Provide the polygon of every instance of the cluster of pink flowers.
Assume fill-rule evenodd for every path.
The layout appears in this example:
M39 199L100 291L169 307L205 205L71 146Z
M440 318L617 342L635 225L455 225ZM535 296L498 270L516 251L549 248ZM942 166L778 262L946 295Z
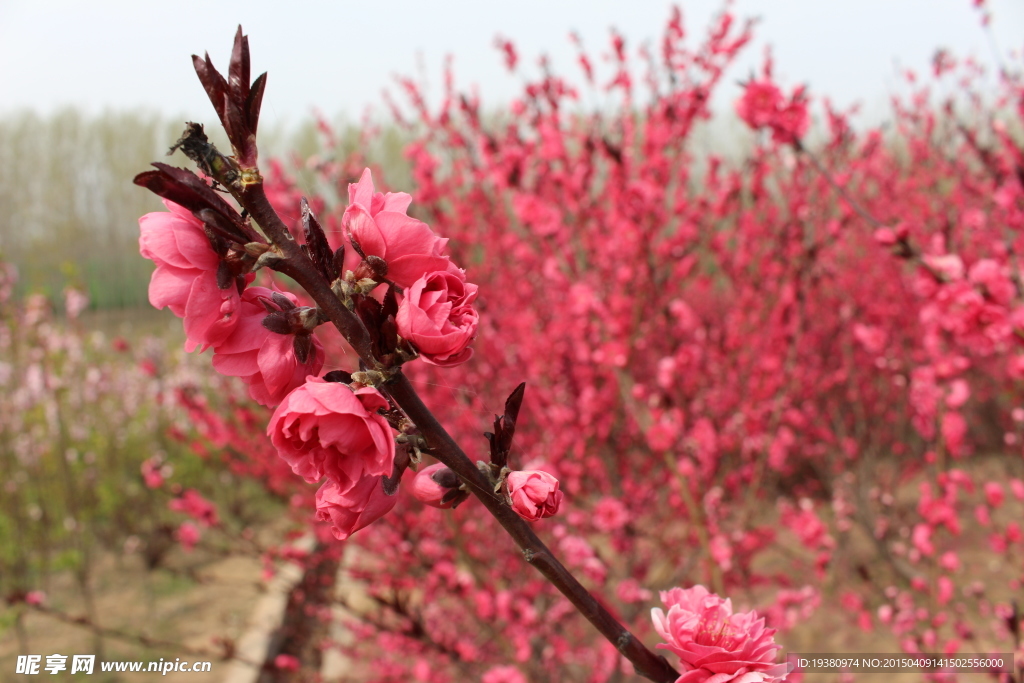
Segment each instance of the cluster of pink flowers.
M251 273L226 282L220 281L226 260L215 251L202 222L181 206L165 200L168 211L145 214L140 220L140 253L158 264L150 281L149 298L154 307L167 308L183 319L186 336L186 350L214 348L214 368L223 374L239 377L249 385L250 397L268 408L278 404L288 392L300 385L308 374L318 373L323 365L324 355L322 344L313 336L313 351L304 362L299 362L293 349L293 335L273 333L262 325L269 311L261 301L271 301L275 292L263 287L244 288L256 277ZM294 304L294 296L284 295Z
M736 103L736 110L741 119L753 129L770 128L773 140L780 143L795 143L806 133L810 123L805 92L803 87L797 87L787 99L779 88L772 80L772 63L770 57L765 63L763 75L758 79L753 79L745 85L743 94Z
M396 318L399 334L416 347L424 361L441 367L463 363L471 357L473 351L469 346L477 331L478 315L472 305L477 295L477 285L467 282L464 270L457 267L443 252L448 239L436 237L427 224L406 215L412 198L406 193L375 193L370 169L365 169L358 183L349 185L349 205L342 218L350 241L363 255L380 257L387 263L387 278L404 291Z
M150 303L184 318L188 350L213 348L213 366L220 374L241 378L254 401L275 409L267 430L274 448L293 471L310 483L324 480L316 496L317 519L329 523L335 536L341 540L390 512L397 500L394 490L385 491L384 479L403 472L395 469L395 437L382 412L390 408L388 400L374 387L319 379L325 357L324 344L311 332L319 321L314 310L301 308L295 295L250 285L255 277L242 264L242 255L216 239L192 212L165 199L169 213L149 213L140 219L140 252L158 264L150 285ZM394 321L399 335L429 364L450 367L470 359L479 316L473 306L478 290L444 252L448 240L435 235L428 225L406 214L412 198L406 193L377 193L368 168L349 188L349 204L342 217L347 245L362 259L357 269L338 276L364 287L367 275L392 287L398 303ZM544 472L514 472L507 478L507 497L513 510L530 521L556 514L562 498L557 479ZM444 487L430 477L443 467L436 464L420 472L412 491L419 500L436 507L453 507L462 498L448 494L461 483L447 470ZM209 512L196 492L189 491L170 506L210 525ZM188 548L198 540L198 528L186 522L178 534Z
M437 112L409 85L418 116L407 153L425 214L452 242L454 256L483 255L473 274L482 291L501 292L501 302L477 325L474 288L443 252L447 245L409 215L406 196L375 193L367 175L353 190L350 210L329 216L348 233L351 251L388 266L360 270L394 284L395 328L432 365L455 364L468 354L467 327L476 324L475 353L486 362L458 365L440 382L435 367L413 366L406 373L459 442L479 440L479 414L491 411L499 377L517 376L542 385L531 428L518 437L517 448L542 453L558 487L534 471L506 475L502 491L519 514L536 520L557 509L562 486L592 495L551 526L552 548L624 613L650 597L643 585L673 549L692 558L691 576L724 594L757 585L761 620L704 591L669 591L653 623L684 666L683 680L750 682L781 677L768 627L790 629L819 607L844 610L854 627L895 636L904 650L957 652L986 642L1006 644L1023 626L1006 597L1024 585L1020 512L1024 491L1012 461L988 454L1019 453L1024 434L1021 272L1024 219L1016 122L993 116L979 93L936 109L934 93L916 86L912 101L897 101L893 130L855 129L850 117L825 103L822 142L803 148L809 109L802 90L784 92L766 69L748 84L737 105L745 123L770 132L775 145L755 145L741 163L689 152L695 123L711 114L707 104L749 32L726 12L701 46L686 46L677 12L645 79L651 96L637 100L618 38L614 81L585 66L589 83L622 96L621 109L589 118L563 115L578 105L578 88L546 68L508 111L508 126L483 120L478 98L452 92ZM578 667L595 680L611 679L622 669L618 653L566 618L567 611L518 563L493 561L506 550L490 519L397 505L388 520L355 538L368 551L359 567L382 596L392 596L427 633L364 624L349 652L374 661L381 679L459 678L461 667L508 661L527 679L553 678L561 665ZM322 436L319 397L279 423L298 471L326 471L321 515L348 529L389 508L377 454L366 451L374 410L356 411L347 419L363 421L361 441ZM433 508L455 507L460 483L442 464L422 469L411 485L414 496ZM339 148L322 170L331 187L363 164ZM765 571L764 556L779 547L800 549L786 573ZM840 550L856 531L874 538L863 563ZM362 469L351 475L327 472L326 461L343 457ZM1005 102L1022 101L1019 81L1003 82ZM497 667L492 678L516 677L511 667ZM841 193L819 170L832 169ZM496 622L508 638L493 638Z
M376 410L389 407L385 398L372 386L353 389L349 385L309 377L305 384L291 393L273 414L268 429L273 444L295 473L311 483L327 477L316 497L318 519L331 522L335 536L342 539L384 515L394 506L397 497L384 495L381 477L391 475L395 457L395 445L390 426Z
M558 555L627 611L668 543L693 559L693 580L727 593L757 585L758 611L772 628L790 629L818 607L848 614L851 627L896 636L905 648L970 651L980 639L1007 644L1006 628L992 616L1024 582L1017 568L984 576L985 595L970 586L987 565L1019 568L1024 546L1012 482L1024 439L1022 298L1019 291L1022 213L1018 120L992 118L986 93L971 91L969 65L941 86L911 82L912 98L898 98L892 125L876 129L759 69L745 90L720 75L744 41L743 23L725 14L703 43L686 42L674 15L660 44L641 58L659 63L632 84L592 60L594 89L621 98L621 108L587 117L565 117L589 97L587 81L549 70L516 74L528 82L500 126L477 114L487 107L469 90L452 93L439 108L416 105L408 156L424 210L451 241L455 256L483 255L472 273L482 292L502 292L473 345L482 362L460 366L440 380L432 367L409 372L452 435L468 444L479 438L477 420L498 397L493 378L515 376L540 385L536 407L517 445L545 455L545 466L567 490L586 492L550 529ZM528 678L552 677L557 665L585 660L594 679L613 674L587 634L553 618L537 626L525 610L495 611L493 594L504 590L542 602L518 567L488 567L472 579L440 577L423 619L431 632L482 633L473 643L496 660L514 655ZM448 562L461 568L465 547L498 554L494 527L476 519L450 528L398 510L393 524L358 539L378 553L385 531L434 551L414 563L421 576ZM739 115L773 144L754 145L741 160L689 154L695 122L711 114L704 104L723 91L738 100ZM513 631L543 632L544 658L489 643L484 632L499 612ZM401 592L411 565L397 549L373 582ZM876 539L866 573L841 549L854 532ZM780 545L802 551L787 573L765 572L762 559ZM813 101L822 133L799 154L783 153L804 135ZM370 658L396 634L380 632L352 649ZM971 473L975 490L939 479L953 467ZM810 152L857 203L861 213L816 170ZM1020 102L1020 82L1006 81L1000 97ZM459 674L441 656L425 655L437 669ZM986 478L1002 484L1005 502L990 493ZM861 600L840 599L836 585L847 585ZM940 109L937 96L971 92L972 100L953 97ZM584 563L611 558L604 576ZM465 610L463 594L483 607ZM909 588L888 585L905 574ZM412 103L427 101L410 85ZM616 499L624 511L598 501Z

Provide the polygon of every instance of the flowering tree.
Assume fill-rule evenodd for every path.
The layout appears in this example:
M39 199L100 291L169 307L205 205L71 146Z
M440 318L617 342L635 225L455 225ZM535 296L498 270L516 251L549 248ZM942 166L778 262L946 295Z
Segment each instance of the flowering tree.
M686 44L681 14L672 14L656 55L645 49L644 102L623 40L614 35L607 82L580 47L584 86L622 96L613 113L573 111L579 89L546 68L502 118L485 122L479 101L448 84L442 104L433 112L414 83L404 82L414 116L393 112L416 136L407 148L418 195L379 191L357 157L322 156L316 167L325 189L349 200L332 211L321 197L304 201L279 166L266 181L257 166L256 131L265 75L250 83L247 40L238 33L227 79L199 57L194 63L234 149L225 157L193 123L177 143L204 175L160 165L135 180L166 199L171 212L144 218L142 252L158 262L149 297L184 318L190 348L214 348L214 368L247 381L252 399L272 409L270 441L294 474L320 485L315 516L365 551L349 573L367 580L382 613L357 624L354 653L391 652L373 663L379 679L442 681L480 670L488 683L573 675L608 681L631 669L654 681L767 681L784 678L773 635L807 617L823 599L836 600L864 631L889 630L907 652L1020 650L1021 619L1011 595L1020 588L1021 531L1004 486L1024 501L1019 457L987 473L974 452L1019 444L1022 317L1018 230L1024 223L1024 152L1019 141L1024 95L1019 76L1000 74L1006 122L978 95L932 107L925 88L896 107L896 140L854 131L847 115L826 104L827 136L819 151L805 144L812 100L803 87L786 94L773 77L770 58L739 95L736 113L757 135L741 165L695 155L689 144L727 67L750 38L750 27L723 13L698 47ZM489 461L474 464L413 389L415 381L461 444L479 441L479 415L506 401L485 441ZM471 511L473 495L549 584L503 561L494 523ZM644 646L622 623L659 634L681 671ZM606 638L599 646L577 627L552 585ZM650 627L636 621L655 586L692 585L664 591ZM414 503L400 500L399 481L426 456L436 460L411 478ZM256 270L285 274L306 292L284 292L275 278L253 286ZM552 516L551 539L564 565L528 524ZM967 580L989 560L1004 568L988 585ZM734 608L720 593L766 607L763 618ZM360 360L344 370L329 362L348 348ZM936 59L936 79L956 73L947 54ZM521 383L506 399L507 377L530 381L531 403ZM513 45L499 42L510 70L519 63ZM968 62L960 67L966 92L978 71Z
M225 156L209 143L200 125L190 124L174 148L181 148L213 184L191 172L156 163L156 170L140 174L134 181L164 198L170 214L149 214L141 219L140 252L158 264L150 286L150 301L183 317L188 350L214 347L214 368L247 381L253 400L276 408L268 429L271 440L291 469L311 483L327 478L316 495L317 518L331 523L335 537L341 540L391 511L403 472L427 452L445 466L429 475L431 483L448 491L430 502L442 507L467 490L475 495L521 547L526 558L553 584L650 680L675 681L677 673L631 634L568 571L525 522L556 514L562 498L557 480L545 472L510 472L507 462L524 387L511 396L490 438L492 462L475 466L431 413L402 373L401 365L418 357L437 366L452 366L469 360L479 317L472 305L478 289L444 252L446 240L436 237L426 224L406 215L412 197L403 193L376 193L368 170L349 190L349 205L345 212L346 243L333 250L307 203L301 208L305 243L300 246L269 202L257 163L256 133L266 73L250 84L248 40L238 29L227 80L206 60L195 58L196 70L229 136L235 156ZM354 373L336 371L317 378L324 352L313 331L330 321L360 358L360 369ZM265 266L293 278L317 305L297 307L295 297L263 288L247 288L256 270ZM243 210L239 211L216 192L225 188ZM371 294L382 284L388 291L378 299Z

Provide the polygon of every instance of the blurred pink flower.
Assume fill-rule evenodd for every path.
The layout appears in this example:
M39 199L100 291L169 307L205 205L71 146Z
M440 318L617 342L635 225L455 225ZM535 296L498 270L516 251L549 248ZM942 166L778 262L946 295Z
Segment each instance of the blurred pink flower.
M411 201L410 195L403 193L375 193L370 169L365 169L359 182L348 185L350 203L343 216L343 223L351 238L367 256L377 256L387 261L387 278L404 288L410 286L425 274L435 271L445 271L449 266L449 258L443 254L447 239L437 237L427 224L408 216L406 212Z
M75 319L89 306L89 297L84 293L72 287L69 287L64 290L65 308L66 313L69 319Z
M626 507L622 502L615 498L606 497L601 499L595 506L593 513L593 524L599 530L606 532L612 532L622 528L629 522L630 516Z
M616 588L616 595L619 600L626 603L641 602L650 599L652 595L651 591L642 587L636 579L628 578L619 582Z
M310 375L303 385L291 392L275 410L268 427L268 433L279 454L291 467L293 471L310 483L317 481L326 475L343 488L352 486L367 476L391 475L395 454L395 445L390 426L376 411L390 406L375 388L364 387L354 390L345 384L325 381Z
M533 521L557 514L564 495L559 489L559 482L554 476L542 471L514 471L508 474L506 483L513 510L526 520Z
M501 665L490 668L483 674L482 683L527 683L527 679L516 667L507 665Z
M323 346L316 336L312 334L312 349L305 363L300 363L294 351L294 335L273 333L262 324L268 313L257 297L270 298L275 292L263 287L250 287L242 294L237 326L224 342L214 347L213 366L219 373L240 378L249 386L249 396L263 406L274 407L281 403L290 391L302 385L308 375L317 375L322 368L325 356ZM284 296L297 303L295 296L285 292Z
M200 539L200 532L197 526L191 522L183 522L176 531L175 536L185 552L191 552Z
M748 83L745 87L744 93L736 104L737 115L754 130L769 127L772 131L773 140L782 143L790 143L800 139L807 131L809 124L807 104L803 88L797 88L787 102L780 89L766 77L764 80L755 80Z
M737 114L751 128L758 129L770 125L774 120L783 100L783 95L779 88L771 82L766 80L759 81L755 80L748 83L736 105Z
M874 354L880 353L885 347L887 340L887 336L885 330L879 327L855 323L853 326L853 336L863 347L868 352Z
M477 294L477 285L465 282L464 276L438 270L422 277L407 289L396 316L396 321L400 335L414 345L426 362L440 366L452 366L464 362L470 358L473 352L469 346L477 331L478 315L471 305Z
M280 670L295 671L300 668L300 661L294 656L286 654L278 654L274 660L274 666Z
M661 593L661 599L668 608L667 614L658 608L652 609L652 619L656 630L666 642L657 647L669 650L679 656L684 671L676 683L747 683L780 681L785 679L787 665L774 663L778 647L773 638L776 630L764 628L764 620L753 611L734 614L730 600L721 598L698 585L688 589L675 588Z
M1002 487L998 482L991 481L984 484L984 492L988 505L993 508L999 508L1003 503L1005 499L1004 491Z
M147 487L152 489L159 488L164 483L164 479L161 473L160 461L156 458L150 458L142 462L140 469L144 482Z
M206 499L195 489L186 489L180 497L168 501L168 508L173 511L183 513L188 515L204 526L215 526L220 524L215 505Z
M330 478L324 483L316 493L317 520L331 523L333 535L340 540L345 540L353 533L369 525L389 512L397 502L398 494L389 496L384 492L380 476L365 476L347 488Z

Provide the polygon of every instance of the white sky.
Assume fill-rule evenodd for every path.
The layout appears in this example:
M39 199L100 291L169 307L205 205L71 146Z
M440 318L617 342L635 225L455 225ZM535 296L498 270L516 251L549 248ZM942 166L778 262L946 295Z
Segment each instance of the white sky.
M274 123L296 122L316 107L330 115L343 112L357 119L368 105L379 105L382 88L394 89L394 74L417 75L421 62L432 84L439 84L444 55L453 54L458 84L478 83L486 104L507 100L518 92L521 77L507 75L493 41L499 33L516 41L523 65L532 69L540 52L548 52L560 74L578 76L574 53L567 37L571 29L579 32L592 55L606 53L609 26L618 27L632 47L660 35L671 3L661 0L525 0L494 2L479 0L397 0L390 2L221 0L162 2L131 0L0 0L0 115L27 108L46 113L69 103L96 114L107 108L144 108L212 123L213 113L193 72L189 55L209 51L217 68L225 69L235 26L242 23L254 56L253 74L270 71L263 120ZM898 67L925 70L937 46L993 64L995 51L970 0L735 0L736 15L761 17L754 46L746 48L743 64L726 85L730 102L739 92L733 84L760 61L764 43L774 46L777 76L786 87L802 83L844 105L859 101L873 108L896 88ZM993 37L1004 56L1024 46L1024 0L987 0L993 15ZM681 3L689 37L700 38L710 16L722 6L717 0L692 0Z

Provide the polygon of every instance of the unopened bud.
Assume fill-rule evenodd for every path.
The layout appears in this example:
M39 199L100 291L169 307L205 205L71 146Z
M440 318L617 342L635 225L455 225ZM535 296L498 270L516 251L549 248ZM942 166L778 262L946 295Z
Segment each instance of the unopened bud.
M359 293L365 294L369 294L372 290L378 286L379 282L371 278L362 278L357 281L356 284Z
M461 490L461 482L455 473L442 463L437 463L419 471L413 480L411 488L413 496L423 503L432 507L443 509L454 508L468 496L468 492Z
M320 318L318 310L312 307L302 307L297 310L297 314L298 320L301 325L303 330L311 332L316 329L320 322Z
M264 267L272 267L278 262L283 259L283 257L271 249L270 249L258 257L256 263L253 268L254 271Z
M506 478L507 497L513 510L523 518L529 521L534 521L557 514L564 495L559 489L559 481L549 473L541 471L511 471Z

